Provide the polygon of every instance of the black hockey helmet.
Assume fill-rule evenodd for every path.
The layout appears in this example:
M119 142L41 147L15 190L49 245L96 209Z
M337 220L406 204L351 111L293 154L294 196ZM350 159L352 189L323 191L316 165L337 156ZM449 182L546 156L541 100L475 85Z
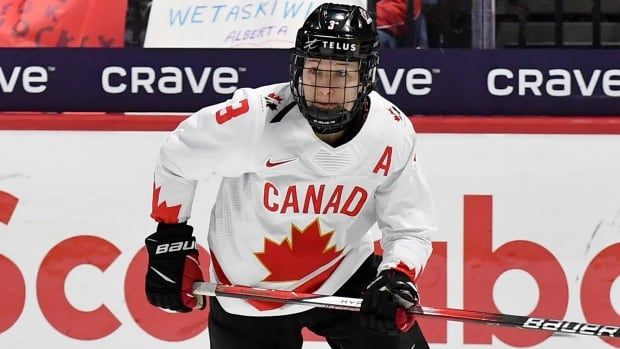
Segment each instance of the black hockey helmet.
M359 6L355 6L327 3L319 6L311 13L297 33L296 42L291 57L289 74L292 93L301 112L316 132L321 133L333 133L344 129L353 119L361 114L365 99L373 88L378 60L378 35L372 19L367 11ZM328 86L322 85L317 85L317 79L304 79L304 68L307 58L315 58L319 60L333 60L358 63L359 81L346 81L347 89L357 88L357 94L354 99L348 100L344 97L338 101L329 101L337 104L342 107L325 109L313 104L314 100L309 100L304 92L304 86L314 88L315 96L318 88L341 89L345 87L332 84L332 74L328 72L329 78ZM344 107L345 103L352 106L349 111Z

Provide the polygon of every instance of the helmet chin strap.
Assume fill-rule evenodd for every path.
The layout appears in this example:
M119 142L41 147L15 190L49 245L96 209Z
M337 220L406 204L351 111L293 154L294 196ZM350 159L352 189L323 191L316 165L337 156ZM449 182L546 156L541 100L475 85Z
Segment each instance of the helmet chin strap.
M369 100L367 96L363 101L361 106L356 108L355 110L351 112L347 111L350 115L345 123L336 123L339 127L323 127L311 121L306 117L308 119L309 123L314 131L319 134L331 134L339 132L351 127L352 125L355 129L357 123L361 127L365 119L369 109ZM315 109L322 110L319 108L312 108Z
M311 124L313 131L319 134L333 134L342 131L346 129L350 123L351 122L344 124L337 125L340 127L334 128L326 128Z
M316 107L308 107L305 112L305 116L314 131L320 134L330 134L342 131L347 128L353 119L358 116L354 109L352 112L344 109L324 109Z
M331 146L336 147L346 143L353 139L360 131L365 123L368 115L369 107L369 100L370 99L366 98L363 104L363 106L359 114L353 117L349 123L340 131L341 133L338 137L328 141ZM325 133L319 134L317 131L317 135L321 138L321 136L327 136L334 135L334 133L330 131L332 133Z

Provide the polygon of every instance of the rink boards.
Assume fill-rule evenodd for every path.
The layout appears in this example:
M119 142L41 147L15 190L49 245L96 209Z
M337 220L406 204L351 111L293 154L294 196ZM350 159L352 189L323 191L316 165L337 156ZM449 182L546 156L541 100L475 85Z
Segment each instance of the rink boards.
M435 252L420 280L422 302L428 306L460 308L616 325L620 322L620 126L611 119L465 119L414 119L419 135L418 162L424 166L435 198L440 228L434 240ZM1 348L31 348L44 345L55 348L105 348L138 345L150 348L168 348L173 341L175 348L208 348L207 312L198 312L188 315L168 314L147 305L143 295L144 256L143 237L154 229L154 224L149 218L152 184L152 168L157 147L179 119L163 116L156 119L99 116L31 119L22 115L0 121L0 202L0 342ZM434 349L532 347L541 348L620 348L620 343L593 337L550 336L541 332L421 319L423 328ZM199 186L191 220L204 247L209 214L217 186L216 178ZM326 344L308 333L304 348L327 348ZM203 250L203 265L209 264L207 253Z

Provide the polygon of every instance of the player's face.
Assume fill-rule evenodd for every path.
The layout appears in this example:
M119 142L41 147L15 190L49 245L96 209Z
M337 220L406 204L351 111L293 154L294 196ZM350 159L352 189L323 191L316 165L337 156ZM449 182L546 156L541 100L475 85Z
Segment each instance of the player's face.
M302 80L303 90L306 102L309 107L316 107L322 109L345 109L350 111L353 107L360 89L359 82L359 63L325 59L308 58L305 62L303 71Z

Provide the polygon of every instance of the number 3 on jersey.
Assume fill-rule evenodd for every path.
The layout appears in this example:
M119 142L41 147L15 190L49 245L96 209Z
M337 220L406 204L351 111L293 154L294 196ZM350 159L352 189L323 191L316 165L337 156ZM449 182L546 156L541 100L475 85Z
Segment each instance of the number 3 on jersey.
M222 124L230 120L235 117L242 115L249 111L249 104L248 99L243 99L231 105L228 105L216 112L215 117L216 115L216 121L218 124Z

